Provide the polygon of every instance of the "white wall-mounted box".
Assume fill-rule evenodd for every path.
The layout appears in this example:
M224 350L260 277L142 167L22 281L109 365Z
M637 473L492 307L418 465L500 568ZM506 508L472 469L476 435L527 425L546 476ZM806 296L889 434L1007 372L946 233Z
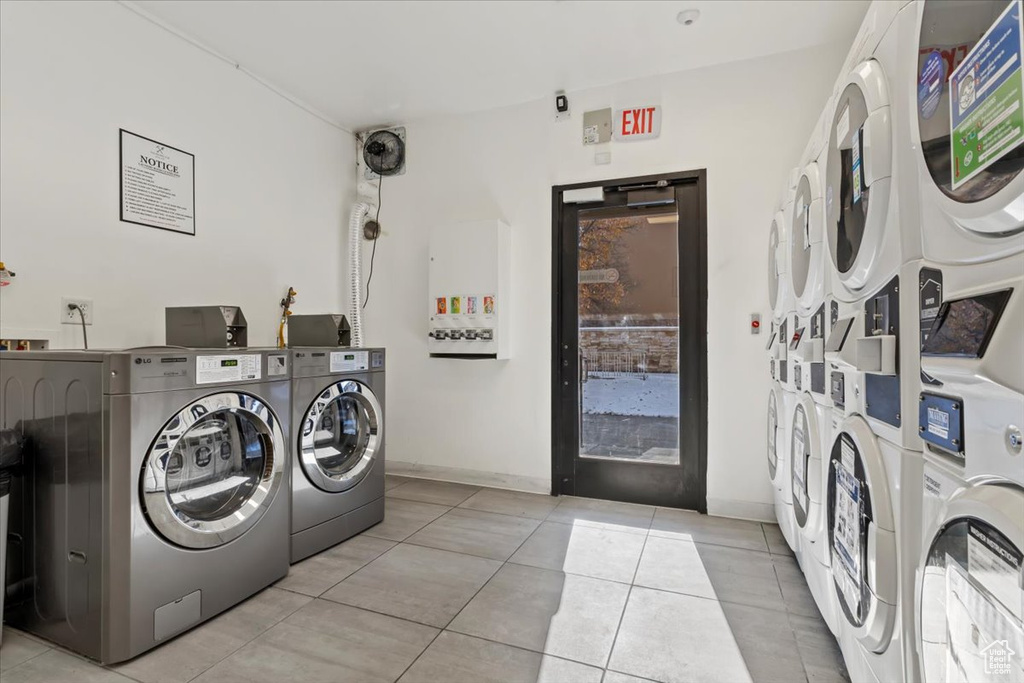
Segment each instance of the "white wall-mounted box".
M500 219L438 226L431 235L429 251L428 348L430 355L478 357L505 359L510 357L510 329L511 228Z

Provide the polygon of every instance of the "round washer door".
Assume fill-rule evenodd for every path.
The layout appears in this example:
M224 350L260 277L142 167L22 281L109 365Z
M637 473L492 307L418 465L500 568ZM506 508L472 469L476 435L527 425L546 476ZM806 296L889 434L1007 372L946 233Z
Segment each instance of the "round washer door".
M782 212L778 212L772 222L769 233L768 262L769 302L773 310L774 317L779 317L784 313L783 309L785 302L784 289L786 285L783 281L787 271L785 255L784 217Z
M804 394L795 409L792 422L790 443L791 487L794 513L798 527L805 529L818 526L818 520L812 519L811 512L812 490L815 489L816 498L820 502L820 486L816 486L816 481L820 481L821 471L821 443L817 412L809 395Z
M946 505L943 522L932 539L928 539L918 596L922 673L925 681L1024 681L1022 621L1024 606L1024 572L1024 490L1017 486L992 484L965 488Z
M866 284L872 267L883 247L885 225L890 193L892 160L891 125L887 82L878 61L869 60L862 63L850 76L845 88L838 97L830 132L825 185L826 226L832 266L843 284L851 290L857 291Z
M898 579L894 517L883 458L876 438L863 417L853 416L844 421L833 443L829 457L827 508L827 527L833 582L844 619L863 646L873 652L884 652L890 641L895 623Z
M783 447L780 428L781 394L781 389L777 383L769 390L767 416L767 457L770 480L777 489L781 489L778 479L782 474L779 467L779 448Z
M921 11L917 79L917 121L925 167L946 208L956 214L962 227L981 233L1003 233L1024 228L1024 198L1024 145L1021 140L1021 108L1018 100L1006 95L1021 86L1021 55L1013 50L990 51L985 49L969 56L981 37L992 28L995 36L1020 35L1020 4L1001 0L974 0L970 2L925 2ZM950 105L951 87L956 89L952 115ZM997 47L1003 41L991 41ZM958 135L950 136L954 127Z
M380 450L383 436L383 413L379 402L369 387L358 381L344 380L327 387L310 405L303 419L298 445L302 469L313 485L327 492L343 492L357 485L371 469Z
M225 392L207 396L188 405L165 424L151 446L144 461L141 493L146 516L156 531L169 541L186 548L205 549L225 544L239 537L255 525L271 505L282 482L285 453L285 434L274 412L259 399L248 394Z
M806 311L823 298L824 265L822 250L823 215L822 210L820 177L817 163L813 162L805 168L798 182L790 230L789 251L789 267L790 281L799 307Z

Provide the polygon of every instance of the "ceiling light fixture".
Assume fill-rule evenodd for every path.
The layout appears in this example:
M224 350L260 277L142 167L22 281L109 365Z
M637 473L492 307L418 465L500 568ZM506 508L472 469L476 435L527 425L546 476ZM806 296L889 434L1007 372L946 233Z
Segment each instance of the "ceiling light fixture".
M685 26L689 26L695 23L700 16L700 11L696 9L688 9L678 13L677 18L677 22Z

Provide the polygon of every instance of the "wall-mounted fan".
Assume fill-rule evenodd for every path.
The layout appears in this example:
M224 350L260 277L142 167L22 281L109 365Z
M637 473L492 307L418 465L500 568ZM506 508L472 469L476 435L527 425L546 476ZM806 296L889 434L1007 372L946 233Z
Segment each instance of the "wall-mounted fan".
M366 179L373 179L380 176L392 176L405 174L405 127L377 130L367 134L363 146L362 152L366 170Z

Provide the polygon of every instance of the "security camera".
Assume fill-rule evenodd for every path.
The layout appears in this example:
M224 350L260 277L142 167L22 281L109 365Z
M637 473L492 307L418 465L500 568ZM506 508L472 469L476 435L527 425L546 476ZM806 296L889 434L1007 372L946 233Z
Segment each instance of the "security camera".
M678 23L687 26L694 24L700 16L700 11L696 9L688 9L690 10L685 10L678 13L677 18Z

